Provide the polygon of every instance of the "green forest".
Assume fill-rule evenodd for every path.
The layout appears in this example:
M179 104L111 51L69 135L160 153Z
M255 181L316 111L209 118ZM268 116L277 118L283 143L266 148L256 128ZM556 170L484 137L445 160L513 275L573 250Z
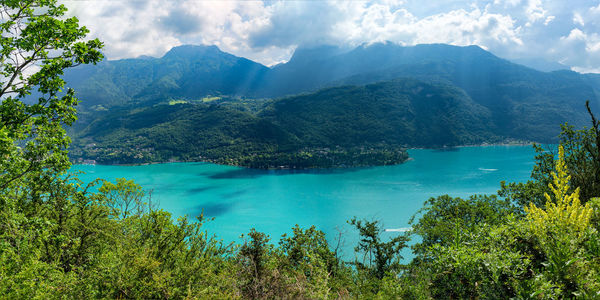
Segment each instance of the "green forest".
M264 169L283 168L331 168L397 164L405 161L408 156L404 146L393 140L359 141L365 135L381 136L385 124L381 121L375 121L376 125L370 130L366 130L352 143L341 143L329 140L322 140L316 143L309 143L307 137L296 134L276 123L247 111L248 105L234 101L216 100L212 104L194 103L183 103L159 105L133 110L126 109L108 112L94 121L78 134L70 155L71 159L81 162L85 159L92 159L98 163L107 164L127 164L176 161L202 161ZM337 136L336 124L325 126L315 124L304 127L320 137L324 131L330 136ZM350 129L358 134L358 130Z
M588 120L583 99L591 99L590 107L597 108L596 92L582 78L551 73L542 73L509 63L484 52L484 63L475 62L482 50L471 53L473 49L453 49L473 58L466 62L452 62L446 69L474 69L473 74L455 74L434 64L400 66L395 68L348 78L337 83L342 85L276 98L250 98L246 96L222 94L231 92L221 86L235 85L236 81L230 78L210 89L202 84L190 88L199 79L215 77L213 73L205 74L202 67L217 57L230 60L235 58L214 48L181 46L172 50L156 62L141 60L109 61L109 67L103 64L83 83L71 79L84 101L80 107L80 120L68 131L74 142L69 156L76 162L91 160L101 164L133 164L176 161L203 161L258 168L311 168L385 165L402 163L406 156L405 149L412 147L440 148L465 145L526 143L531 142L555 143L559 130L557 125L567 121L582 127ZM154 81L175 83L168 88L146 78L152 92L126 89L123 83L140 81L136 68L156 73ZM199 70L178 70L176 76L162 69L169 62L173 68L193 63ZM95 89L89 85L122 89L124 94L116 95ZM84 69L75 68L77 75L85 76ZM227 63L220 72L228 75ZM370 84L367 78L381 80ZM291 82L282 82L282 86L289 86ZM281 78L297 76L292 73Z
M319 168L384 165L403 163L406 148L434 148L488 144L556 143L560 128L556 125L568 122L580 128L588 124L587 99L594 111L600 109L598 75L566 71L542 72L505 60L477 46L457 46L438 44L403 46L392 43L374 43L346 50L326 46L309 49L297 48L288 62L271 67L225 52L213 45L183 45L174 47L161 57L144 57L102 61L94 65L83 65L65 70L63 78L82 100L78 108L78 121L67 132L73 140L70 156L73 161L103 164L136 164L179 161L201 161L258 168ZM32 97L25 97L28 104L34 103Z
M86 299L90 298L129 299L275 299L283 298L334 299L573 299L600 298L600 166L600 123L588 104L589 126L581 130L569 125L562 125L557 152L535 145L537 155L530 181L521 183L500 182L497 195L476 195L463 199L444 195L427 200L411 222L412 231L382 240L380 222L347 218L360 238L355 250L359 259L345 262L317 228L294 228L276 244L270 242L271 237L254 230L249 231L241 244L223 244L218 238L218 232L206 232L202 227L210 219L173 219L169 213L156 208L150 195L134 182L125 178L110 182L99 179L91 183L82 182L70 171L68 127L77 120L77 101L73 89L65 89L64 70L82 64L96 64L102 59L102 41L85 38L89 31L54 0L1 0L3 17L0 29L1 96L0 116L0 297L10 299ZM410 247L416 257L409 262L404 261L399 252L418 236L418 242ZM32 63L40 67L32 74L23 73ZM36 93L36 102L23 102L23 97ZM17 53L26 59L11 59ZM254 121L243 115L240 120Z

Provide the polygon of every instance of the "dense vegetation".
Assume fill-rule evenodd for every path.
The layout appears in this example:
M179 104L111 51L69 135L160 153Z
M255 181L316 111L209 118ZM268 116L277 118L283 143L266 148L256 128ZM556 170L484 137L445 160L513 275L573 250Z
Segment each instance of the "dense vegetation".
M281 99L267 106L259 115L271 121L299 138L304 144L313 146L328 145L356 146L380 143L418 147L436 147L479 144L486 142L502 142L501 136L495 135L489 112L475 103L461 90L449 85L433 84L411 79L398 79L393 81L376 83L363 86L348 86L325 89L315 93Z
M74 121L76 100L71 92L58 96L65 83L60 77L63 70L79 63L93 63L101 59L98 40L82 41L88 30L79 26L76 18L66 18L64 6L45 0L16 1L2 0L1 52L0 130L0 295L8 299L101 298L167 299L172 298L246 298L250 299L307 298L505 299L511 298L560 299L578 298L591 299L600 297L600 198L595 198L600 192L600 122L592 116L592 127L580 131L564 125L557 156L540 148L530 182L524 183L502 183L499 195L481 195L462 200L445 195L428 200L412 222L412 231L383 241L379 223L353 219L349 221L360 237L355 261L343 262L318 229L296 227L275 246L265 234L251 230L241 245L225 245L201 228L206 220L172 219L169 213L156 208L141 186L125 179L84 183L68 172L67 147L70 141L63 129ZM422 238L413 248L416 257L409 264L403 264L399 252L415 234ZM35 88L41 95L33 105L20 101ZM34 60L40 64L39 71L28 76L22 72ZM30 53L27 60L6 59L16 53ZM18 36L9 36L15 27L22 28Z
M269 101L253 106L246 101L227 98L204 102L199 101L186 103L174 102L144 108L112 110L95 120L77 135L75 151L71 152L73 158L92 159L100 163L138 163L175 160L199 160L261 168L282 166L289 168L384 165L403 162L406 158L406 146L436 147L506 141L493 133L493 125L488 112L474 102L460 90L447 85L427 83L415 80L404 79L358 87L350 86L327 89L311 94Z
M100 181L85 186L74 175L57 177L42 186L29 183L28 187L40 194L41 200L29 202L19 184L2 191L2 219L0 269L0 292L10 298L38 297L47 298L237 298L259 299L280 298L347 298L464 299L533 298L537 299L594 298L600 296L600 233L600 198L591 198L583 195L597 193L598 181L594 176L577 177L568 174L597 174L598 126L583 132L565 128L558 158L540 151L532 176L537 178L525 184L505 184L500 192L504 196L480 195L462 199L446 195L429 199L412 221L413 231L385 240L381 238L382 227L376 222L353 219L349 221L360 237L355 261L344 261L318 228L294 228L274 246L267 235L251 230L240 245L225 245L202 227L207 220L201 216L196 220L181 218L174 222L169 213L155 208L151 197L132 181L120 178L115 182ZM412 247L416 257L407 264L403 263L400 252L416 234L421 240ZM545 199L541 204L528 199ZM15 202L13 194L21 196ZM575 151L567 145L578 146ZM587 160L578 159L582 153ZM582 186L573 188L576 181ZM543 186L548 179L552 184ZM100 186L95 193L94 184Z
M215 100L210 103L179 103L171 105L158 105L133 111L125 109L118 112L114 110L91 123L76 141L76 146L71 153L71 157L83 161L90 158L99 163L111 164L124 163L140 163L172 161L206 161L223 164L239 165L257 168L301 168L385 165L401 163L407 159L407 153L401 145L378 142L368 142L352 145L344 145L333 143L310 144L276 124L252 113L250 109L243 110L239 109L240 103ZM370 133L378 134L375 129ZM334 130L334 126L327 129Z
M476 46L423 45L404 47L390 43L381 43L344 50L333 47L299 48L289 62L271 68L222 52L214 46L182 46L174 48L161 58L142 58L103 62L96 66L83 66L67 71L65 77L85 100L79 108L79 121L69 132L77 148L72 154L73 159L93 160L99 163L137 163L198 160L237 165L266 167L315 167L377 165L402 162L401 155L388 156L389 152L401 153L403 147L437 147L488 143L525 142L556 143L559 131L556 125L568 121L579 128L585 124L587 116L583 100L589 98L591 109L600 109L598 76L567 71L544 73L501 59ZM357 157L360 148L374 154L370 162ZM335 149L335 155L321 156L326 149ZM266 132L257 132L257 127L264 127Z
M598 97L600 91L597 75L577 73L565 70L546 73L534 70L502 59L476 46L461 47L439 44L406 47L391 43L377 43L346 50L333 47L319 47L312 49L298 49L289 62L269 68L223 52L215 47L193 46L175 47L162 58L145 58L103 62L98 66L83 66L67 72L66 78L78 92L79 97L87 100L81 104L84 111L94 111L91 107L109 109L117 105L135 104L138 108L162 102L169 98L187 100L201 99L210 95L225 95L237 97L274 98L302 93L312 93L323 88L347 85L357 86L402 78L414 78L427 82L439 83L460 89L488 114L494 126L493 134L507 138L543 142L555 142L559 131L556 126L567 121L577 126L586 125L587 115L584 105L586 99L590 100L593 109L600 109ZM88 122L83 115L80 121Z

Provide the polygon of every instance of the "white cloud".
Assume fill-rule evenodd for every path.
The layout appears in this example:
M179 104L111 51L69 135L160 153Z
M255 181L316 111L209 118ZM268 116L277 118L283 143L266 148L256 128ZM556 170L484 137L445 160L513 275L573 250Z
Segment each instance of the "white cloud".
M561 37L561 40L569 42L576 41L585 41L586 37L586 35L579 29L578 28L571 30L571 31L568 36L564 37Z
M70 1L66 3L71 9L71 13L77 16L82 24L89 28L91 36L100 38L105 44L105 51L109 57L115 59L133 57L143 54L156 55L165 51L181 43L175 36L163 34L162 30L157 25L159 19L168 17L169 10L164 8L157 2L131 2L109 1ZM171 2L166 5L172 6Z
M91 36L100 38L106 45L104 51L110 59L116 59L134 57L141 55L161 56L172 47L186 43L218 45L222 50L246 54L264 53L265 49L273 49L269 47L252 52L246 42L250 33L268 24L268 16L263 13L269 9L261 1L160 1L156 0L142 1L105 1L86 0L82 1L63 1L91 32Z
M150 0L115 1L86 0L80 1L62 0L70 9L91 31L91 35L105 42L105 52L110 59L133 57L141 55L161 56L172 47L181 44L213 44L228 52L267 64L272 64L287 60L296 47L323 44L354 46L364 43L387 40L406 45L421 43L445 43L457 45L476 44L506 58L527 57L539 57L555 61L564 60L575 68L597 69L600 64L593 55L598 56L598 45L594 38L600 30L600 3L590 6L586 0L574 0L570 2L541 0L448 0L429 4L418 0L389 0L357 1L326 0L322 1L211 1L177 0L170 1ZM571 30L574 23L580 27L579 32Z
M597 33L587 33L578 28L576 28L571 30L569 34L560 38L559 48L560 52L563 56L562 60L567 64L573 66L573 69L580 72L594 72L600 69L600 35Z
M547 12L544 8L541 0L528 0L527 3L525 11L528 17L528 22L532 23L545 18Z
M583 18L579 13L575 12L573 15L573 23L577 25L584 26L585 26L585 22Z
M495 0L494 3L496 5L498 5L503 4L505 8L506 7L514 7L520 4L521 4L522 0Z
M589 12L592 14L600 14L600 3L598 6L594 6L589 8Z
M414 43L429 43L440 42L458 45L467 45L476 44L481 46L490 47L502 44L508 46L520 45L523 43L518 36L520 28L514 26L514 21L511 17L498 14L493 14L486 11L482 11L476 8L471 11L458 10L426 18L415 23L417 35L418 36Z
M510 47L524 44L519 37L520 28L515 25L515 21L509 16L490 12L474 7L468 10L460 9L428 16L420 19L404 8L393 8L380 3L352 2L332 2L329 8L330 12L320 12L319 20L324 15L328 16L327 24L300 22L307 13L311 14L316 12L310 10L297 12L293 14L286 13L283 21L279 22L277 17L271 26L263 27L253 38L259 41L254 44L261 45L270 43L283 46L287 45L310 44L311 42L356 45L367 42L390 41L406 45L412 45L422 43L445 43L457 45L468 45L475 44L490 48L499 45Z
M556 18L556 16L548 16L544 22L544 26L545 24L546 26Z

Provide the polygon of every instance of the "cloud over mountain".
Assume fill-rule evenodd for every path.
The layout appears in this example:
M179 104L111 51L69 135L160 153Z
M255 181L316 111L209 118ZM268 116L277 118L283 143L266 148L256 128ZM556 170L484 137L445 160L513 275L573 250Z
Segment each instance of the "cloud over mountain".
M171 47L182 44L215 44L225 51L267 64L274 64L288 59L296 47L323 44L350 46L387 40L406 45L425 43L446 43L456 45L476 44L506 58L540 58L565 64L578 71L600 71L600 2L580 1L509 0L467 1L452 0L430 3L415 0L347 1L214 1L87 1L63 1L91 31L93 36L101 38L106 44L105 52L110 59L134 57L141 55L161 56Z

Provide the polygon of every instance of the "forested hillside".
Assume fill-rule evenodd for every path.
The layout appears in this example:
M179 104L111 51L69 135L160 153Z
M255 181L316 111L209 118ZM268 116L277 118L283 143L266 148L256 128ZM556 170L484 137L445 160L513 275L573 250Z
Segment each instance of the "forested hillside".
M269 68L254 62L221 51L215 46L180 46L174 48L160 58L145 57L141 58L112 61L105 61L93 66L83 66L67 71L65 78L70 86L76 88L81 99L87 99L82 104L84 109L100 105L105 108L116 106L135 104L142 105L151 105L169 98L199 99L209 95L221 94L232 95L241 95L248 94L255 89L256 83Z
M291 153L294 158L308 151L313 156L360 152L364 157L373 156L372 162L355 156L352 160L336 158L338 166L385 164L402 162L405 157L404 148L409 146L428 147L454 146L506 141L495 128L488 110L472 101L464 92L451 86L404 79L362 86L349 86L326 89L316 93L265 102L255 114L242 100L224 99L194 103L164 104L146 108L114 110L92 122L78 137L76 150L71 155L78 158L90 158L102 163L136 163L175 160L205 160L228 164L256 166L256 160L272 159L271 167L301 167L298 161L284 162Z
M331 145L356 146L381 143L414 147L436 147L479 144L485 142L498 142L502 141L491 119L490 111L474 102L461 90L449 85L441 84L433 84L411 79L400 79L395 81L383 82L361 86L347 86L325 89L315 93L281 99L272 103L259 113L259 116L271 121L297 136L307 145Z
M125 109L108 113L92 122L85 130L81 131L71 152L71 157L77 159L93 159L99 163L139 163L177 161L208 161L223 164L238 165L259 168L301 168L382 165L402 163L407 157L405 149L397 144L382 142L368 142L351 145L341 145L333 143L307 143L302 139L267 119L255 115L243 103L214 100L215 103L187 103L165 104L134 110Z
M290 167L294 165L286 162L291 154L296 161L302 150L314 154L332 151L339 154L348 151L373 153L380 151L403 151L398 147L436 147L507 142L557 142L557 125L566 121L579 127L586 123L585 99L594 110L599 108L600 80L594 75L584 75L569 71L541 72L502 59L476 46L460 47L438 44L405 47L390 43L377 43L348 49L327 46L298 49L289 62L270 68L226 53L213 46L177 46L160 58L142 58L103 62L96 66L83 66L67 71L66 78L69 85L77 89L81 102L78 124L69 131L78 146L72 157L92 160L103 163L134 163L176 160L201 160L249 166ZM262 135L256 133L255 126L247 126L247 121L270 129ZM354 165L345 159L343 163L329 163L324 165ZM402 161L383 159L386 163ZM218 110L206 108L218 105ZM227 129L218 124L227 123ZM169 141L178 141L176 147ZM220 122L207 122L211 118Z
M115 107L103 112L84 112L83 116L92 123L81 122L72 132L76 142L72 157L79 159L92 159L100 163L134 163L201 160L236 165L268 167L284 167L317 166L298 162L298 155L325 153L363 152L376 157L375 153L403 152L402 147L427 147L431 148L490 143L518 143L530 141L554 142L552 125L564 118L581 114L565 105L540 98L516 103L506 100L510 112L494 103L481 104L471 98L466 91L444 80L423 81L414 79L397 79L362 86L350 85L324 89L314 93L271 100L264 100L233 97L210 97L198 100L170 100L157 103L152 106L135 106ZM370 163L362 159L345 160L319 165L338 166L385 164L401 162L402 159L388 157L384 159L375 159ZM554 89L561 89L556 83Z

